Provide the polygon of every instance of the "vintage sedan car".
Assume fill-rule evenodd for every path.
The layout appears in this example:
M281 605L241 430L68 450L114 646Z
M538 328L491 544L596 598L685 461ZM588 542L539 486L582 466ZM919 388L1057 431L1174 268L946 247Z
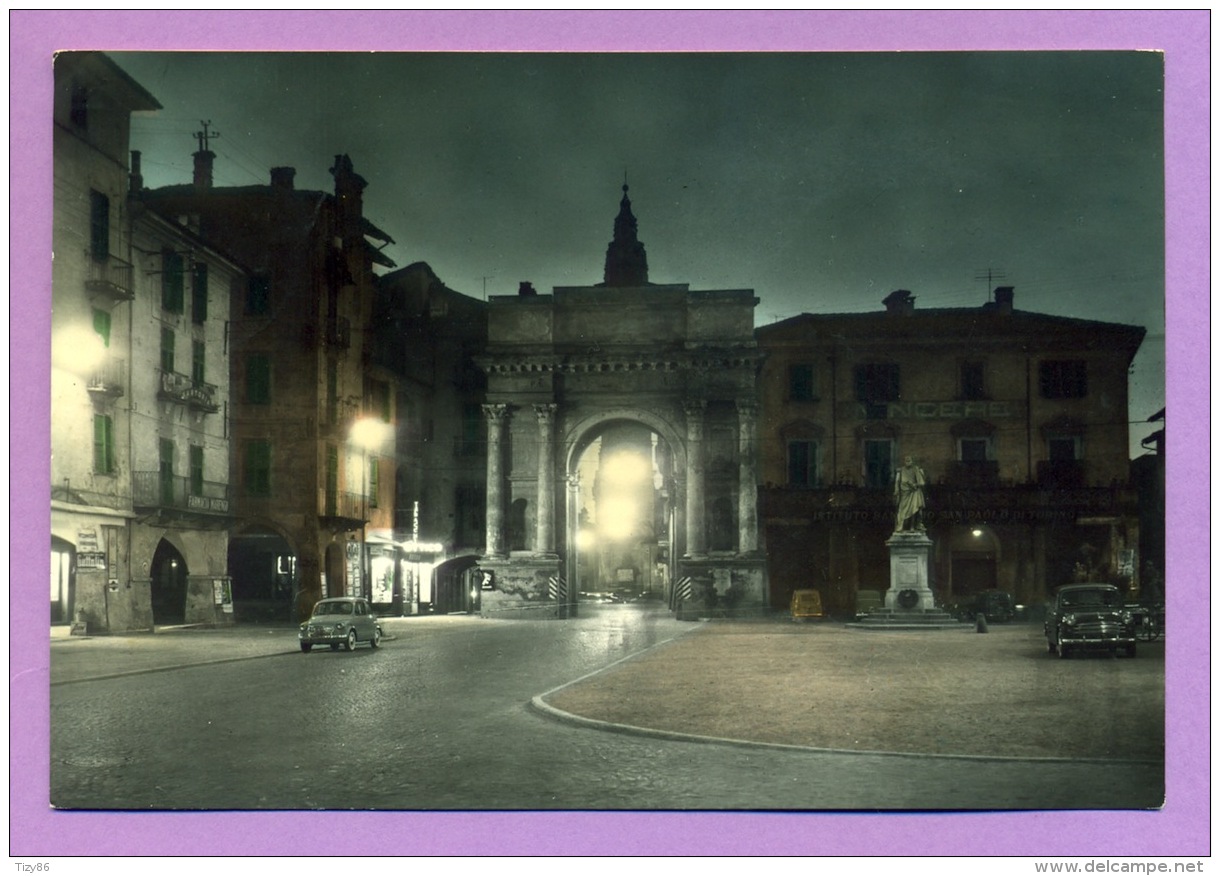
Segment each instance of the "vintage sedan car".
M333 650L338 650L341 645L347 651L353 651L357 644L366 643L373 649L379 648L382 632L381 626L368 601L360 597L334 597L323 599L316 603L309 620L301 624L299 630L299 644L302 652L309 652L314 645L328 645Z
M1120 649L1129 657L1136 656L1136 630L1134 620L1117 587L1103 583L1082 583L1063 586L1057 591L1054 602L1049 608L1044 627L1048 651L1065 658L1077 650L1107 650L1115 655Z

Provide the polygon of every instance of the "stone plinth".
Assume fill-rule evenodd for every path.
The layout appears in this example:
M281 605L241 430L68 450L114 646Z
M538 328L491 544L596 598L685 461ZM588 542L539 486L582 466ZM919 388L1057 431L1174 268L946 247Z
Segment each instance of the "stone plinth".
M510 557L483 557L479 563L479 570L485 574L490 573L490 589L484 588L481 593L480 615L490 618L525 618L538 619L567 617L569 612L566 587L563 577L563 566L558 557L526 553L514 554Z
M701 559L685 557L679 561L672 602L676 619L689 620L707 617L734 617L766 614L768 589L765 560L760 557L726 556L713 556Z
M885 595L885 608L896 613L906 613L917 614L931 611L935 608L933 594L929 584L928 569L932 542L923 531L903 531L894 533L886 543L890 553L890 586Z

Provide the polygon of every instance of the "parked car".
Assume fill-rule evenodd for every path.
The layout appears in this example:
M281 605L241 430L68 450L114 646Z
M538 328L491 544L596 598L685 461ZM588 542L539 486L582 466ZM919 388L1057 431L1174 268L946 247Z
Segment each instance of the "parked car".
M1101 583L1083 583L1063 586L1057 592L1054 601L1049 608L1044 627L1048 651L1065 658L1075 651L1089 649L1108 650L1114 654L1121 648L1128 657L1136 656L1136 626L1132 615L1125 605L1120 591L1112 585Z
M382 632L381 626L368 600L360 597L334 597L320 600L315 604L310 619L299 626L299 644L302 652L309 652L314 645L328 645L333 650L338 650L341 645L348 651L353 651L357 644L366 643L373 649L379 648Z

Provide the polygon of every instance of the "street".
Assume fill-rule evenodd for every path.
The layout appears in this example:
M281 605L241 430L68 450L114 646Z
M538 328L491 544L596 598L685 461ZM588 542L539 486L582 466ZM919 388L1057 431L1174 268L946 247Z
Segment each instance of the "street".
M839 753L653 738L570 725L530 709L532 698L697 628L656 610L589 611L572 621L489 621L463 616L390 620L381 649L301 654L290 628L193 631L147 637L136 644L160 655L190 639L197 665L172 668L134 658L125 662L138 674L122 675L121 661L101 655L89 661L91 678L67 674L60 666L88 642L57 643L52 649L50 802L60 809L691 810L780 810L1101 808L1126 805L1159 784L1160 765L1077 761L978 760Z

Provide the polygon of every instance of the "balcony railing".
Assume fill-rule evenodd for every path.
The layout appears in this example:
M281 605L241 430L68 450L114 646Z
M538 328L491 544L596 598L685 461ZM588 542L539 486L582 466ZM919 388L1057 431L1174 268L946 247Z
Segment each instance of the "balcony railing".
M94 260L91 256L87 259L88 271L85 282L86 291L92 301L96 303L107 305L122 301L131 301L134 296L132 280L133 265L112 255L102 261Z
M183 404L192 409L213 414L220 409L216 399L217 386L201 381L197 381L190 377L176 372L162 371L159 397L176 403Z
M368 511L375 507L367 498L358 493L354 493L321 489L319 493L319 513L326 517L337 517L355 520L367 520Z
M1079 488L1085 486L1086 482L1084 460L1045 460L1037 462L1037 482L1039 486L1045 487L1068 488Z
M122 358L108 357L107 361L90 376L87 388L89 393L100 398L116 398L122 396L125 391L126 363Z
M228 484L194 480L189 477L166 475L156 471L138 471L133 473L133 505L138 508L152 508L185 511L207 514L228 514L230 507L230 488Z

